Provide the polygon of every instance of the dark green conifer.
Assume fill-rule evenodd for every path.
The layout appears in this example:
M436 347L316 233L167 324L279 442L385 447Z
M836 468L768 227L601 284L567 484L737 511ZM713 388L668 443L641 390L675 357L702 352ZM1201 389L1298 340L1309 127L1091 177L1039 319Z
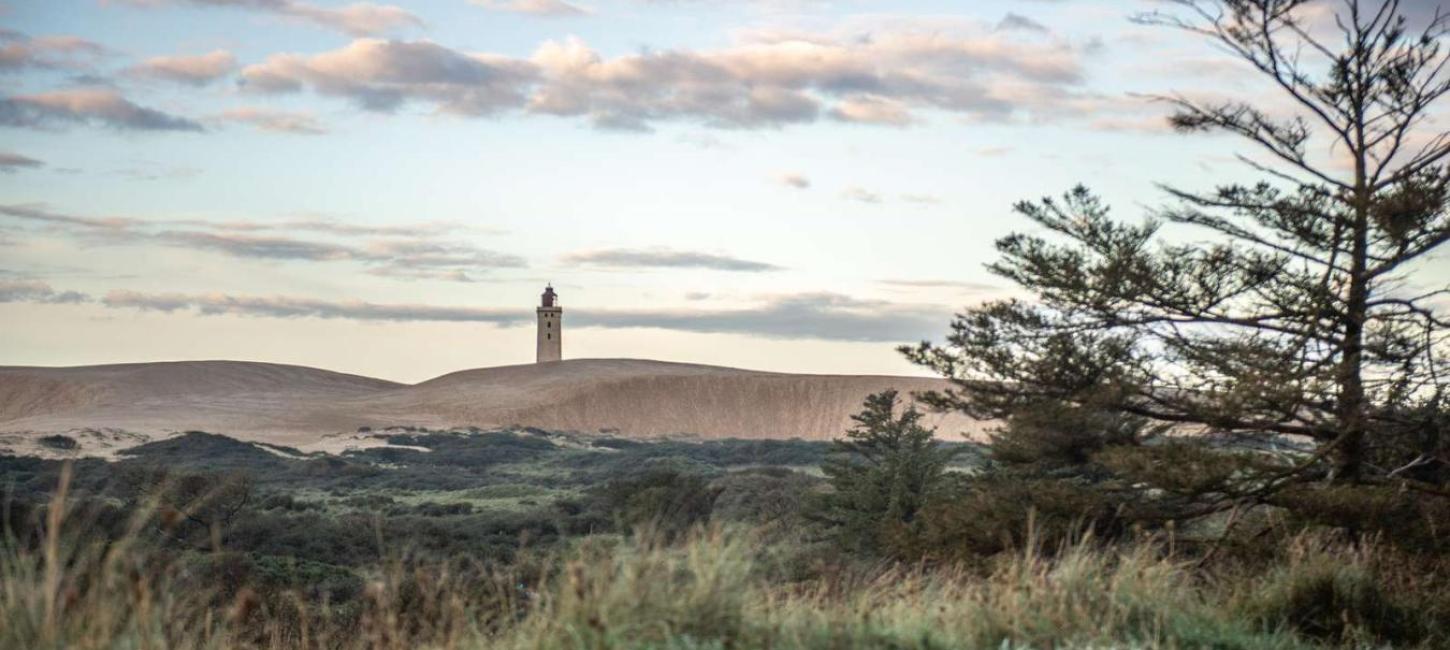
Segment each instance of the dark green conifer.
M835 448L822 467L833 489L817 513L846 546L867 551L900 551L907 547L922 528L921 513L940 486L948 465L957 450L941 444L935 439L933 430L921 426L922 413L912 404L900 410L897 391L890 390L866 397L862 411L851 417L857 424L833 444Z
M1214 131L1234 135L1251 145L1242 158L1263 180L1198 191L1165 186L1172 203L1133 223L1114 218L1106 204L1084 187L1014 208L1039 228L1001 238L992 271L1033 293L1035 299L992 301L959 313L945 342L902 349L910 359L954 380L953 389L923 396L932 405L1011 423L997 443L1010 458L1037 455L1080 463L1107 446L1124 468L1123 452L1167 431L1198 434L1205 454L1230 441L1303 442L1311 453L1288 462L1249 463L1212 484L1212 506L1227 507L1306 480L1391 484L1446 495L1427 467L1450 463L1444 428L1450 376L1450 271L1431 255L1450 239L1450 132L1439 131L1431 118L1450 86L1443 40L1450 20L1438 13L1413 24L1401 14L1399 2L1346 1L1334 21L1311 22L1317 2L1305 0L1172 0L1175 8L1137 18L1205 37L1258 71L1281 96L1207 100L1184 94L1158 98L1175 108L1170 124L1182 132ZM1045 412L1072 413L1069 430L1054 432L1039 416Z

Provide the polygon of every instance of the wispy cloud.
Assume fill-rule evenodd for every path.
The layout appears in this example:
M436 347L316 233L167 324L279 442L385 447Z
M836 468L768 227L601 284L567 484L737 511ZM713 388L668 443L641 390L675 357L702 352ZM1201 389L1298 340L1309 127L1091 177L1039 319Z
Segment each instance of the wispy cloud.
M266 297L215 294L147 293L121 290L108 292L101 301L107 307L171 313L190 309L202 315L235 315L286 318L310 318L405 322L480 322L506 325L524 323L532 315L520 310L502 310L471 307L446 307L410 304L381 304L358 301L334 301L280 296Z
M711 133L701 132L694 133L683 133L678 136L678 141L695 147L701 149L728 149L733 147Z
M439 223L395 226L356 225L324 220L294 220L271 223L238 221L216 222L197 220L147 220L125 217L92 217L55 212L41 205L0 205L0 216L56 228L89 245L147 244L213 252L237 258L282 261L315 262L351 262L363 264L371 274L408 279L436 279L471 282L479 274L493 270L528 266L522 257L483 248L440 235L459 229L456 225ZM331 240L298 237L299 232L310 232L340 238Z
M767 263L702 252L661 249L609 249L603 250L577 252L564 256L563 263L620 268L695 268L728 271L760 272L781 270L782 267Z
M1016 30L1044 33L1051 31L1046 26L1039 22L1028 17L1013 12L1009 12L997 25L996 29L1005 31Z
M0 215L17 219L52 225L69 226L78 226L97 229L121 229L142 223L138 220L124 217L90 217L68 214L51 210L44 205L32 204L0 204Z
M0 279L0 303L13 303L18 302L56 304L71 304L87 302L91 299L85 294L73 291L57 291L46 282L35 280L12 280Z
M58 212L42 204L0 204L0 215L35 222L105 229L196 227L231 232L282 231L305 231L344 236L374 236L412 238L422 238L439 236L463 230L475 230L456 223L439 221L395 225L381 224L358 224L326 218L305 218L276 221L210 221L195 219L145 219L115 216L97 217Z
M917 193L904 193L900 195L901 200L910 203L921 205L935 205L941 203L941 199L938 195Z
M358 249L347 245L327 242L309 241L279 236L261 236L194 231L163 231L155 235L156 240L184 248L220 252L236 257L282 260L334 261L356 259L359 254Z
M193 166L185 166L169 165L155 161L142 160L134 163L129 166L113 170L113 174L137 181L173 181L193 178L202 174L203 169Z
M471 281L476 278L468 274L504 268L522 268L528 265L522 257L449 241L414 240L375 241L367 247L365 260L375 264L371 272L377 275L405 278L459 281Z
M552 17L561 17L585 15L591 12L580 6L561 0L470 0L472 4L492 10Z
M1002 288L991 284L975 282L933 279L887 279L878 281L880 284L897 287L935 289L949 289L976 292L989 292L998 291Z
M12 152L0 151L0 172L11 173L21 169L30 169L43 167L46 164L40 160Z
M864 124L899 126L906 126L915 122L908 103L887 97L869 94L858 94L841 100L830 112L831 117L841 121Z
M128 73L134 76L156 79L197 86L208 84L232 73L237 67L236 58L229 51L217 50L206 54L153 57L129 68Z
M858 186L851 186L841 192L842 198L852 201L870 204L880 204L883 200L880 194Z
M95 60L109 51L96 42L74 36L59 35L32 37L16 31L0 28L0 72L16 71L29 68L40 69L84 69L93 64Z
M868 342L894 342L919 340L933 336L950 320L950 312L937 307L858 299L836 293L809 293L773 297L757 307L733 310L605 311L587 311L570 315L567 322L577 326L619 328L653 328L703 333L728 333L780 339L815 339Z
M221 121L248 124L260 130L281 133L305 135L323 135L328 131L314 116L308 113L282 111L253 107L240 107L225 111L217 118Z
M31 128L47 128L76 124L88 124L105 126L121 130L144 131L204 131L203 125L193 120L135 104L114 90L99 88L75 88L35 94L4 97L0 97L0 126Z
M695 309L679 310L609 310L571 309L565 318L569 327L618 329L643 328L703 333L724 333L780 339L811 339L874 342L912 341L933 336L950 318L950 312L937 307L859 299L832 293L810 293L770 297L755 307L726 310ZM312 318L394 322L478 322L505 326L529 324L534 316L525 310L404 304L384 304L361 301L335 301L283 296L242 296L223 294L146 293L131 291L111 291L101 300L106 307L171 313L190 312L202 315L226 315L283 318Z
M812 184L810 179L803 174L796 172L781 172L774 175L775 180L783 185L797 189L806 189L810 188Z
M424 24L417 16L398 6L360 2L337 7L326 7L296 0L119 0L124 4L145 7L155 7L173 5L187 5L200 7L239 8L268 13L284 18L313 24L354 36L369 36L391 32L410 27L420 27Z

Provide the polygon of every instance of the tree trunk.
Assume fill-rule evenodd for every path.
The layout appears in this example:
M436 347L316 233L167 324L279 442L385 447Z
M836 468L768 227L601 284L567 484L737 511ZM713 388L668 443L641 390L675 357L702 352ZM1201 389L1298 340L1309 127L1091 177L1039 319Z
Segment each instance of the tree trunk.
M1335 452L1336 465L1333 474L1337 482L1354 482L1359 479L1363 463L1366 429L1365 396L1362 373L1363 347L1363 331L1366 318L1366 305L1368 301L1367 280L1364 275L1366 240L1366 229L1361 223L1356 225L1351 282L1346 306L1343 355L1338 380L1340 391L1338 407L1341 427Z
M1361 40L1354 53L1356 80L1353 90L1355 109L1352 131L1355 140L1349 143L1354 156L1353 220L1348 294L1345 301L1343 354L1338 374L1340 433L1335 443L1335 467L1331 476L1337 482L1357 482L1362 471L1367 423L1365 394L1363 382L1363 343L1369 295L1368 258L1369 216L1372 197L1367 177L1368 154L1365 144L1364 89L1366 84L1363 62L1368 53Z

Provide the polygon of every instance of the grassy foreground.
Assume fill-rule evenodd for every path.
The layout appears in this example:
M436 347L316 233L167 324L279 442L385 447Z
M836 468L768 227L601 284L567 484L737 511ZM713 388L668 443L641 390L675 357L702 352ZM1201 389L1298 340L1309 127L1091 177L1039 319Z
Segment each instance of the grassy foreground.
M87 544L83 522L66 522L63 489L49 510L45 543L31 548L7 540L0 563L0 647L43 650L106 648L672 648L1311 648L1331 639L1336 647L1361 646L1357 639L1385 638L1385 626L1420 624L1383 592L1369 550L1351 551L1299 537L1271 570L1206 572L1150 543L1112 547L1083 542L1067 548L1005 554L981 566L879 568L799 581L779 579L794 545L744 529L699 528L671 544L650 535L584 537L563 551L499 571L463 564L415 562L396 554L369 576L361 606L335 609L323 598L265 597L247 588L231 594L222 584L198 585L188 579L191 563L153 553L133 538L104 546Z
M1028 507L1024 530L1004 518L965 517L952 531L1015 538L1001 550L915 564L843 548L808 515L824 480L794 469L819 457L821 449L805 443L630 443L617 449L561 443L541 434L431 434L407 437L432 453L386 448L340 457L289 459L219 436L196 434L152 445L114 463L0 459L6 494L0 523L0 650L119 649L592 648L986 648L1450 648L1450 565L1443 556L1370 541L1326 526L1244 527L1231 543L1208 545L1170 530L1064 541L1064 525L998 491L977 495L1011 511Z

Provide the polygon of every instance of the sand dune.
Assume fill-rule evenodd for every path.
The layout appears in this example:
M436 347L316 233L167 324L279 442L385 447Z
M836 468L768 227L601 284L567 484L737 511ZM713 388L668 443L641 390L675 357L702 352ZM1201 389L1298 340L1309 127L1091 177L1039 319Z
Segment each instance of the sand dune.
M587 359L461 371L411 386L304 367L229 361L154 363L62 368L0 367L0 432L12 440L17 436L92 428L113 429L155 437L193 429L225 434L243 439L307 446L323 437L355 432L359 427L422 426L433 428L522 426L623 435L829 439L841 434L867 394L893 387L905 393L944 387L937 379L879 376L801 375L630 359ZM960 416L931 416L944 435L979 431L981 426Z

